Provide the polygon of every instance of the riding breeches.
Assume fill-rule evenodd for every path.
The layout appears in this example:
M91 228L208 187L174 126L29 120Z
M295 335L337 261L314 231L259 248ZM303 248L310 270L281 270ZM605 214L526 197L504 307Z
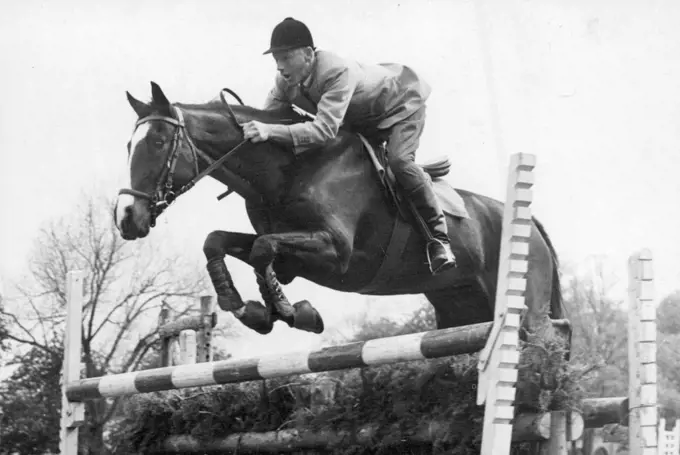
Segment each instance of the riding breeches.
M394 174L396 179L405 191L409 193L415 190L426 183L427 178L421 167L415 163L415 154L418 148L420 140L424 127L426 115L426 106L421 106L414 114L392 126L389 130L387 144L389 165Z
M397 181L403 189L407 197L414 205L420 217L427 226L428 232L423 233L428 237L433 237L443 242L448 242L448 236L446 220L437 199L435 192L424 171L415 161L415 154L423 131L426 114L424 105L409 117L395 124L389 131L387 145L388 163Z

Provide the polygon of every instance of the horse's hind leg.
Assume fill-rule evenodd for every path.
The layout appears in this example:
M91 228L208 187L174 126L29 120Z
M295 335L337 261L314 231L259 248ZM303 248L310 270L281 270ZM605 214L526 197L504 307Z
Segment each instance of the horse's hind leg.
M250 234L221 231L213 231L206 239L203 250L207 260L207 269L217 295L218 303L223 310L230 311L245 325L261 334L265 334L271 331L276 320L281 320L292 326L294 322L292 306L289 313L280 312L271 301L271 291L266 288L263 277L258 274L258 283L266 305L251 300L244 302L235 286L224 261L226 253L253 266L249 261L253 245L258 236ZM269 266L269 271L273 274L273 267Z

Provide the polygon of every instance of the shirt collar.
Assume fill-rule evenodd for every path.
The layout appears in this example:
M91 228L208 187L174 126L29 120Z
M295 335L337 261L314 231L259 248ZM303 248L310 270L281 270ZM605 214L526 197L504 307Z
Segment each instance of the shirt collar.
M313 60L311 70L308 76L300 85L304 88L308 89L311 86L314 73L316 68L317 62L317 60L316 51L315 51Z

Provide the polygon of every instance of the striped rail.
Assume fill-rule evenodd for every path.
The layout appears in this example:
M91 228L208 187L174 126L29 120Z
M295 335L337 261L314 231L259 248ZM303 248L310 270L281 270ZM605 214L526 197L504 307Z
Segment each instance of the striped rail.
M385 338L323 348L318 350L307 350L245 359L220 361L189 365L181 365L71 381L66 388L66 395L70 401L76 402L105 397L112 397L189 387L206 386L274 378L289 375L329 371L443 357L478 352L483 348L493 325L489 322L456 328L451 328ZM554 325L565 325L566 321L556 320Z

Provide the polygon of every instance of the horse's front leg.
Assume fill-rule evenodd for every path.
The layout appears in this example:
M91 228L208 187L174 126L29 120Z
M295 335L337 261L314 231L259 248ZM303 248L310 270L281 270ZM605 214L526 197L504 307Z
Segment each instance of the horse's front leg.
M257 236L252 234L238 233L222 231L214 231L208 235L204 243L203 250L207 260L206 267L217 296L218 304L222 310L229 311L246 326L262 334L270 333L276 320L282 320L293 326L292 306L290 314L279 314L270 301L266 298L268 294L263 287L262 279L258 276L258 283L265 302L264 307L260 302L251 300L243 301L234 283L224 260L226 254L234 257L252 266L249 261L252 248ZM284 268L283 275L293 279Z
M285 315L291 314L291 308L294 319L294 327L303 330L319 333L323 332L323 320L317 311L305 300L297 303L291 307L281 288L280 284L272 265L277 258L292 259L301 264L305 269L329 273L346 270L349 254L340 254L330 234L324 231L294 232L263 235L257 238L253 244L249 260L258 275L258 280L263 291L263 297L268 292L267 297L280 314Z
M282 276L285 283L289 283L295 276L295 266L280 256L273 265L268 266L263 273L256 272L258 285L265 304L253 300L243 301L234 283L224 260L225 256L230 255L256 268L250 261L251 252L257 236L252 234L238 233L223 231L214 231L206 237L203 248L207 261L206 267L216 293L219 306L222 310L231 312L246 326L262 334L270 333L276 320L282 320L292 327L295 325L295 309L305 303L300 301L295 307L290 305L281 292L280 287L272 285L272 277Z
M213 231L205 240L203 249L207 262L206 267L216 292L220 308L225 311L232 311L237 317L243 313L245 305L233 282L232 278L225 264L224 259L227 254L248 263L248 259L254 242L258 236L249 234L220 231Z

